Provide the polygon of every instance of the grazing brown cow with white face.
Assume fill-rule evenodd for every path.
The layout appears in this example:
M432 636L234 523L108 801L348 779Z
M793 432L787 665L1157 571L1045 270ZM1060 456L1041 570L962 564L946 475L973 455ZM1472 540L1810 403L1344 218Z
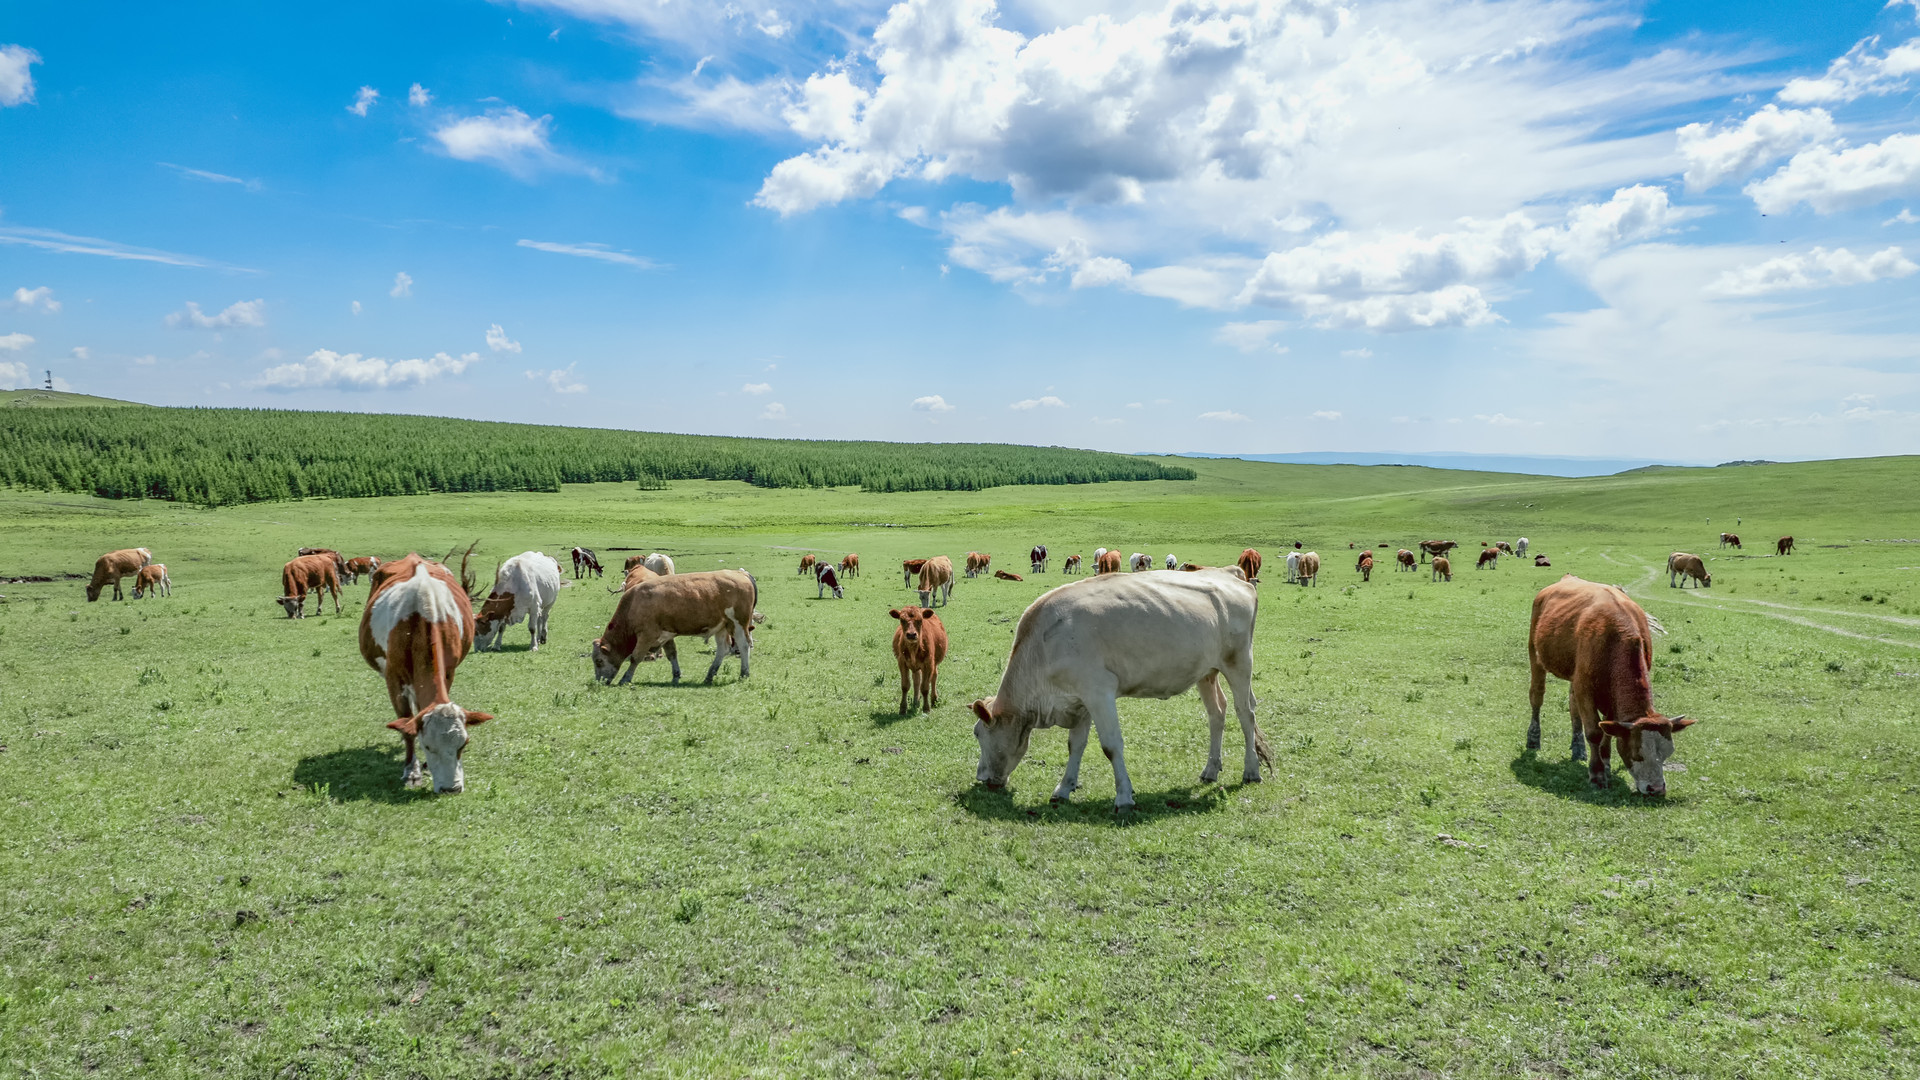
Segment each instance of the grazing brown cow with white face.
M1497 569L1498 559L1501 553L1498 548L1485 548L1479 552L1475 570L1491 567Z
M991 556L987 554L978 552L968 552L965 558L965 565L964 576L971 578L988 571L990 564Z
M397 718L386 725L402 734L407 749L401 782L408 787L422 780L422 764L416 753L417 743L436 793L460 793L464 788L463 753L469 741L469 728L494 718L488 713L465 710L451 701L450 690L456 668L472 649L475 623L467 593L444 566L411 553L404 559L383 565L374 572L369 599L360 622L359 643L363 658L384 677Z
M1063 563L1063 573L1071 575L1080 573L1082 566L1082 557L1076 554L1067 557Z
M171 585L165 564L153 563L141 568L137 573L136 582L132 594L134 599L142 599L145 594L156 594L170 597Z
M1263 560L1260 552L1252 548L1248 548L1243 550L1236 564L1249 582L1258 583Z
M1370 581L1370 576L1374 566L1372 551L1363 551L1357 561L1356 570L1362 574L1363 582Z
M343 580L355 584L362 574L371 574L380 564L378 557L368 556L346 559Z
M1421 553L1420 557L1423 562L1430 556L1443 556L1448 554L1454 547L1458 546L1456 541L1446 540L1448 541L1420 541L1417 545Z
M917 701L923 712L930 712L937 704L938 666L946 657L948 641L945 627L932 608L891 609L889 615L899 622L893 640L893 650L899 667L901 682L900 715L906 715L910 709L910 701Z
M113 599L117 601L125 599L121 584L121 577L136 575L140 569L151 563L151 552L145 548L133 548L107 553L97 559L90 584L85 588L88 602L97 601L103 589L110 583L113 589Z
M993 572L996 579L1009 581L1020 582L1024 580L1022 576L1003 570Z
M1450 560L1443 556L1435 556L1432 561L1430 581L1451 581L1451 573Z
M1416 558L1413 552L1407 549L1399 549L1396 554L1396 571L1417 571Z
M681 635L714 639L716 651L705 680L711 684L723 660L733 651L740 655L740 679L748 678L752 640L751 631L758 586L748 572L742 569L663 576L640 583L624 591L602 636L593 642L591 653L597 679L610 684L624 663L627 669L619 684L629 683L638 664L656 649L663 649L670 663L674 683L681 677L674 640Z
M1720 533L1720 547L1723 548L1730 546L1736 549L1742 549L1740 537L1736 534L1724 532Z
M1572 721L1571 757L1577 761L1590 755L1589 778L1594 787L1605 787L1609 776L1609 736L1617 743L1637 793L1655 796L1665 795L1664 763L1672 754L1674 734L1694 722L1683 716L1666 718L1652 708L1649 678L1652 650L1650 624L1645 611L1617 587L1589 582L1570 575L1538 592L1532 608L1529 639L1531 720L1527 735L1527 749L1538 750L1541 740L1540 713L1547 673L1570 682L1569 705Z
M926 560L919 572L919 598L921 607L928 608L935 606L936 599L942 605L949 604L954 581L953 564L947 556L941 555Z
M1670 587L1685 587L1686 580L1690 578L1699 586L1711 587L1711 575L1706 571L1703 560L1699 556L1682 552L1675 552L1670 555L1667 568L1670 574Z
M1777 544L1777 555L1784 556L1792 553L1794 546L1794 538L1791 536L1783 536L1778 539Z
M1096 575L1121 572L1122 557L1117 550L1107 550L1098 555L1096 561Z
M304 601L310 590L315 600L315 614L321 614L326 592L331 591L336 609L336 615L340 613L338 579L335 556L330 554L314 554L296 557L283 566L283 592L277 601L286 611L289 618L305 618Z
M903 586L912 587L915 578L920 572L923 567L929 560L925 558L903 560L902 564L903 574Z
M859 576L860 568L859 556L855 553L848 553L841 561L838 568L840 576L850 578Z
M1298 583L1304 586L1317 586L1317 576L1321 561L1316 552L1304 552L1299 554L1299 558L1297 570Z

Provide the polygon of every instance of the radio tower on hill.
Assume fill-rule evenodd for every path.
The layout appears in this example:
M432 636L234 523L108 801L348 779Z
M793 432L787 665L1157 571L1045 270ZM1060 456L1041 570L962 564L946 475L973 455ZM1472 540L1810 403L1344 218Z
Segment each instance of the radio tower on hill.
M51 392L54 388L53 378L50 369L46 369L46 374L45 389Z

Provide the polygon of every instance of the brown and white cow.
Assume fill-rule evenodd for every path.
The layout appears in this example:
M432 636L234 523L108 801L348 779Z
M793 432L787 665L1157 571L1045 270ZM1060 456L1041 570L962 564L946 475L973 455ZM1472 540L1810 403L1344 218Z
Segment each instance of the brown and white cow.
M345 572L342 576L342 580L351 583L356 583L360 575L372 573L380 564L378 557L368 556L349 558L344 562Z
M1297 570L1299 584L1305 586L1317 586L1317 576L1321 560L1316 552L1304 552L1299 554Z
M1396 571L1417 571L1416 558L1413 552L1407 549L1398 549L1396 556Z
M588 574L598 577L603 575L603 568L594 552L590 549L582 547L573 547L571 551L574 576L577 580Z
M153 563L141 568L137 573L136 582L132 592L133 599L142 599L144 595L153 594L170 597L171 585L165 564Z
M1358 558L1356 565L1357 572L1361 573L1364 582L1370 581L1370 576L1374 566L1374 559L1371 551L1363 551Z
M908 587L912 586L916 577L929 559L924 558L903 560L902 564L903 574L903 586Z
M1451 573L1450 560L1443 556L1435 556L1432 561L1430 581L1451 581Z
M1030 551L1030 572L1036 574L1045 573L1048 560L1048 551L1045 545L1035 545Z
M1497 549L1503 554L1510 556L1515 554L1512 545L1504 541L1498 541L1492 546Z
M1263 560L1260 552L1252 548L1246 548L1240 555L1236 563L1244 576L1249 582L1258 583Z
M621 588L622 592L643 581L655 579L660 576L648 568L643 563L630 568L627 572Z
M1670 576L1670 587L1684 587L1689 578L1693 580L1697 587L1702 586L1711 587L1711 575L1705 568L1703 559L1696 555L1683 552L1675 552L1670 555L1667 566Z
M816 555L809 553L803 555L800 559L797 572L797 576L805 576L813 571L814 567L818 561Z
M964 577L971 578L985 573L989 570L991 558L989 554L977 552L968 552L965 557L965 564Z
M480 607L475 626L476 645L481 651L501 649L507 626L526 620L530 631L530 651L536 651L546 642L550 614L561 590L560 568L556 560L542 552L528 551L507 560L498 569L490 594Z
M1458 545L1456 541L1446 540L1448 541L1420 541L1417 545L1421 553L1420 559L1423 563L1430 556L1445 556Z
M701 572L660 577L640 583L624 591L602 636L593 641L591 655L597 678L610 684L624 663L627 669L619 685L629 683L638 664L656 649L663 649L671 665L673 682L681 678L674 639L692 635L715 641L716 652L705 681L711 684L725 657L736 651L740 658L740 679L748 678L757 583L745 569Z
M1271 764L1271 753L1254 719L1251 648L1257 611L1257 591L1235 571L1212 570L1189 574L1104 575L1054 588L1031 604L1019 621L1013 647L994 697L973 702L980 756L975 779L990 790L1003 788L1026 755L1035 729L1060 726L1068 730L1068 761L1052 799L1064 802L1078 786L1080 761L1091 729L1114 768L1116 808L1130 807L1136 801L1125 761L1117 698L1171 698L1197 685L1210 724L1210 751L1200 782L1213 783L1221 773L1226 701L1218 682L1224 674L1232 693L1245 744L1242 781L1260 782L1262 763Z
M1129 566L1130 572L1144 572L1153 570L1153 560L1149 554L1135 552L1129 558Z
M844 593L835 566L829 561L816 562L815 571L817 587L817 599L823 598L829 589L835 599L844 599Z
M1082 557L1077 554L1067 556L1063 563L1063 568L1062 572L1069 575L1078 574L1082 568Z
M1098 554L1096 561L1096 575L1101 575L1120 572L1122 565L1122 558L1118 550L1105 550Z
M336 555L329 553L317 553L295 557L283 566L283 593L277 600L291 619L305 617L304 602L310 590L315 598L315 615L321 614L326 592L331 591L336 610L336 615L340 613L339 590Z
M1794 538L1791 536L1783 536L1778 539L1776 545L1777 555L1782 556L1788 555L1792 553L1794 546Z
M1496 547L1491 547L1480 550L1474 569L1497 568L1498 562L1501 551Z
M364 660L383 675L397 718L386 725L402 734L407 749L401 782L408 787L422 780L422 757L436 793L460 793L464 788L463 753L470 739L469 729L494 718L489 713L465 710L450 700L455 669L472 649L475 623L468 595L445 566L411 553L406 558L380 566L373 574L370 596L360 621L359 644Z
M1569 681L1569 708L1572 722L1571 755L1576 762L1590 756L1589 779L1595 787L1605 787L1609 777L1610 738L1616 743L1637 793L1654 796L1665 795L1664 763L1672 754L1674 734L1695 722L1684 716L1665 717L1652 708L1649 677L1652 651L1650 622L1644 610L1617 587L1589 582L1570 575L1538 592L1533 605L1529 637L1531 721L1527 733L1527 749L1538 750L1541 742L1540 715L1547 673Z
M910 607L890 610L890 617L899 621L893 639L893 651L899 668L901 683L900 715L907 715L911 701L917 701L923 712L930 712L938 703L937 686L938 666L946 657L948 640L944 625L931 608Z
M1722 532L1719 536L1720 541L1719 546L1723 549L1730 546L1736 549L1742 549L1740 537L1735 533Z
M1004 570L994 571L994 575L995 579L1018 582L1022 582L1025 579L1020 575Z
M119 601L125 599L120 582L123 577L137 575L140 570L151 563L152 559L150 550L143 547L110 552L97 558L91 581L85 591L88 602L97 601L103 589L111 583L113 591L113 599Z
M941 605L949 604L954 582L953 562L946 556L941 555L927 559L919 571L919 599L921 608L935 607L936 598Z
M860 560L857 553L848 553L840 562L838 568L839 576L847 578L859 577L860 567Z

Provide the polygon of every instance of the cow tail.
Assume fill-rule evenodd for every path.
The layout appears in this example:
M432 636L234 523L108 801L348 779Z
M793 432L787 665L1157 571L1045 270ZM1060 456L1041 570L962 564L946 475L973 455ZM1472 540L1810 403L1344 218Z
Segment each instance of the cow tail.
M1259 728L1256 721L1254 732L1254 749L1257 757L1267 769L1270 777L1275 774L1275 766L1272 751L1263 733Z

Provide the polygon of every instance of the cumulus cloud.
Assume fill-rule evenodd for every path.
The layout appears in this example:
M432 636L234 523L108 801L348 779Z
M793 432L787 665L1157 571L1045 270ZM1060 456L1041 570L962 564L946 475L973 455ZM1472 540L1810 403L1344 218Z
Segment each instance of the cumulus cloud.
M1874 36L1861 40L1845 55L1832 61L1825 75L1814 78L1794 78L1778 92L1778 98L1791 104L1846 103L1867 95L1881 95L1906 89L1905 77L1920 71L1920 39L1910 40L1885 52L1877 52L1881 38Z
M1267 351L1282 353L1289 351L1288 347L1275 344L1271 339L1276 334L1286 329L1289 324L1282 320L1259 320L1242 322L1228 322L1217 329L1213 338L1215 342L1233 347L1244 353L1253 353Z
M0 107L16 106L34 102L35 88L30 66L41 62L41 57L34 50L18 45L0 45Z
M205 314L197 303L188 301L183 311L169 314L164 320L167 327L186 326L204 329L224 329L242 327L264 327L266 323L264 298L248 301L236 302L213 316Z
M0 335L0 350L19 352L23 350L34 343L36 338L18 331Z
M360 301L355 300L350 303L351 313L356 316L360 315L363 311L363 307Z
M913 410L935 413L943 413L953 411L956 407L946 402L942 395L929 395L913 399L912 406Z
M325 388L357 390L410 389L445 377L458 376L481 359L477 351L456 357L441 351L428 358L393 361L354 353L342 354L322 349L312 353L304 360L279 365L263 371L253 386L276 391Z
M1327 410L1313 412L1310 418L1315 420L1326 421L1337 421L1341 419L1343 415L1340 411Z
M1803 203L1821 215L1872 205L1887 199L1920 194L1920 135L1893 134L1880 141L1846 149L1818 146L1798 153L1773 175L1748 185L1744 190L1763 213L1783 212Z
M403 271L396 273L393 285L389 292L390 297L397 298L410 297L414 278Z
M1882 226L1890 226L1898 224L1913 224L1920 223L1920 218L1915 215L1907 208L1903 208L1892 217L1882 222ZM1920 0L1915 1L1920 4Z
M1829 113L1824 109L1784 110L1770 103L1737 124L1722 126L1709 123L1692 123L1678 129L1678 149L1688 162L1684 177L1689 190L1705 190L1730 179L1741 178L1774 161L1836 136L1837 129Z
M575 244L519 239L516 246L553 253L568 255L631 266L641 269L656 268L659 264L647 258L612 249L606 245L592 242Z
M448 156L465 161L491 163L516 176L524 176L540 168L566 165L568 160L553 150L550 141L552 116L531 117L517 108L505 107L492 110L485 114L451 120L431 132Z
M1032 411L1039 408L1068 408L1068 404L1056 396L1049 395L1036 398L1026 399L1010 404L1009 409L1016 411Z
M530 370L523 372L529 380L544 381L551 392L558 394L574 394L587 392L588 386L574 377L575 364L569 364L566 368L549 370Z
M1132 267L1124 261L1113 257L1092 255L1084 238L1072 237L1047 257L1045 264L1049 269L1068 273L1071 287L1075 289L1123 283L1132 277Z
M409 88L408 100L410 105L414 107L424 107L432 102L433 94L416 81Z
M771 421L782 420L787 417L786 407L781 403L775 402L767 405L761 414L759 419Z
M771 393L773 389L770 383L762 382L758 383L750 383L744 384L741 388L741 392L751 395L759 396Z
M70 357L75 360L80 361L85 361L90 360L90 352L88 348L84 346L75 346L70 351Z
M500 352L520 353L523 349L520 343L509 338L500 324L491 324L485 335L486 343L491 351Z
M29 367L24 363L0 361L0 384L9 389L23 388L31 385L31 377Z
M1340 355L1344 357L1359 359L1371 358L1374 354L1372 350L1368 348L1362 347L1360 348L1342 350Z
M61 303L53 298L53 290L45 285L32 289L21 287L15 289L12 302L15 306L28 310L38 309L46 313L56 313L61 310Z
M369 109L376 103L380 96L380 91L370 86L363 85L357 92L354 103L346 107L349 112L357 116L364 117L368 114Z
M1197 419L1204 421L1236 423L1250 422L1250 418L1243 414L1230 410L1209 411L1198 415Z
M1722 296L1745 297L1784 291L1869 283L1881 279L1907 277L1920 270L1920 266L1904 256L1901 247L1891 246L1865 257L1857 256L1845 248L1829 250L1817 246L1806 253L1778 257L1728 270L1708 287L1709 292Z

